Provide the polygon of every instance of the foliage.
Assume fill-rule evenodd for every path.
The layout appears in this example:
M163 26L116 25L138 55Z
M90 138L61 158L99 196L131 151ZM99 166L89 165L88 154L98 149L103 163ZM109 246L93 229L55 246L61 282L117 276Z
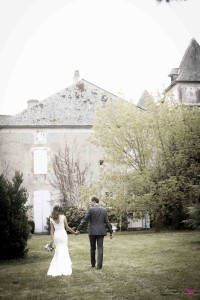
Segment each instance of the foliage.
M193 229L200 230L200 205L198 202L198 204L188 207L188 209L187 213L189 216L189 218L183 221L185 223L191 228Z
M101 180L100 186L103 186L102 193L108 192L112 194L112 198L108 199L111 205L117 212L122 214L126 211L133 211L139 214L149 210L154 226L158 230L164 226L168 226L178 228L182 225L181 221L185 218L185 214L188 206L196 202L199 196L198 190L194 188L196 179L200 173L200 126L199 119L200 113L198 108L186 106L174 102L171 96L160 93L155 100L151 95L148 100L145 109L140 109L129 102L119 99L114 103L108 101L106 107L100 107L97 113L94 128L94 133L92 137L92 142L98 146L104 147L105 153L105 160L107 164ZM178 225L177 220L176 215L179 218Z
M89 200L93 194L99 198L101 198L101 194L99 188L99 184L98 184L95 182L89 181L91 182L83 183L80 190L81 196L80 207L84 208L88 208L89 206Z
M25 188L21 186L23 179L23 175L16 171L13 177L11 183L2 173L0 176L0 204L1 208L0 213L0 220L1 224L0 237L1 242L0 253L0 259L5 259L20 258L26 255L28 251L27 245L27 241L30 236L30 227L28 221L27 215L26 215L28 208L26 205L27 199L27 193Z
M77 229L77 228L81 221L84 217L86 213L86 210L82 208L71 207L65 211L66 218L67 216L68 223L71 228ZM87 227L83 228L82 232L86 232L87 231Z
M115 212L112 208L108 208L107 210L109 221L112 223L118 223L119 220L118 217Z
M73 206L78 207L81 203L81 189L87 182L87 177L89 170L89 164L86 163L84 166L81 166L79 152L75 143L74 143L71 149L66 143L64 150L60 149L58 150L58 154L54 155L53 162L53 168L56 180L51 181L52 186L59 190L61 197L61 202L63 206L67 208Z
M67 208L63 207L63 214L66 216L69 227L70 227L75 230L78 226L79 225L81 220L84 218L86 211L84 208L71 207L66 209ZM50 218L51 217L47 218L47 226L45 227L50 233ZM87 227L83 228L82 232L86 232L87 231Z
M28 220L28 224L30 225L31 229L31 234L34 234L35 230L35 222L32 220Z

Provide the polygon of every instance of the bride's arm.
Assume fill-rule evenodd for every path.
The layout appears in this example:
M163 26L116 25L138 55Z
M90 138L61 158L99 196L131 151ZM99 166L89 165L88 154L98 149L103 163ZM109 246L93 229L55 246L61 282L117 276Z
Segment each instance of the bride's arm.
M54 240L54 227L51 221L50 222L50 229L51 241L53 244Z
M67 230L72 233L75 234L76 234L76 232L68 226L67 220L65 216L64 217L64 222L66 230Z

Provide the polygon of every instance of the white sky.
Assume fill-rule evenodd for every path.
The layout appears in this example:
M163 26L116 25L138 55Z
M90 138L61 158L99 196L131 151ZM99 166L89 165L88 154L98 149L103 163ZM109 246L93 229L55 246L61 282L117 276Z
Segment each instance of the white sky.
M200 44L200 20L199 16L200 6L200 0L172 1L170 5L164 2L158 5L157 0L8 0L0 0L0 114L16 114L27 108L27 100L36 98L40 101L72 84L74 70L79 70L81 77L117 95L122 94L128 99L137 102L145 89L153 93L157 90L170 85L169 71L174 67L178 67L185 51L190 41L193 36Z

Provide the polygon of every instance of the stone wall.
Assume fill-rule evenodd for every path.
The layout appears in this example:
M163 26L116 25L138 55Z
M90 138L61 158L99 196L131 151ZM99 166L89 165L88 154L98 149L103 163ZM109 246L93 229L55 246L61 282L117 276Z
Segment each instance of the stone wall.
M34 205L34 191L44 191L49 192L51 196L56 194L55 188L53 188L49 181L55 179L55 178L52 166L52 159L55 153L56 155L59 148L64 149L66 142L71 148L75 141L80 157L80 163L83 167L86 163L90 163L90 172L92 172L92 181L97 181L101 167L100 167L99 162L103 157L103 151L90 143L88 139L91 133L92 129L80 128L33 128L8 128L0 129L0 155L1 161L0 168L0 172L2 172L6 164L9 168L9 174L11 177L16 169L23 173L24 180L23 185L27 190L29 194L29 205ZM42 149L47 151L47 174L34 174L34 151ZM34 206L29 217L34 217Z
M200 83L196 83L190 82L192 83L184 82L176 83L170 90L176 100L181 103L185 104L198 105L200 106Z

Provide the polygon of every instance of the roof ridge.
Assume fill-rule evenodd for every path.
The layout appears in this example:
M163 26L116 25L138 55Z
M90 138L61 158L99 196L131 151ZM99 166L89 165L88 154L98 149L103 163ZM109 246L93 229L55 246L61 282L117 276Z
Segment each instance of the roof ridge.
M90 84L91 84L96 87L112 95L116 97L118 97L118 96L100 87L94 84L89 81L84 79L83 77L82 80Z

